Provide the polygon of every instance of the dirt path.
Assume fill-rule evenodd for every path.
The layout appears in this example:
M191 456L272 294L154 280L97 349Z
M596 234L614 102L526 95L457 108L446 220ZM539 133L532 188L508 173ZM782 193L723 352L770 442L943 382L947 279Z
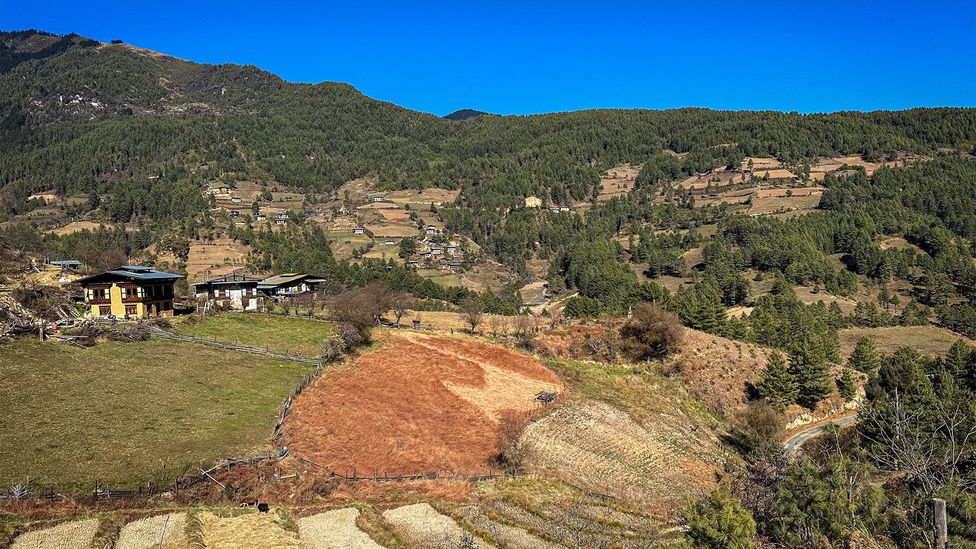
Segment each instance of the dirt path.
M813 425L805 428L790 435L784 442L784 447L788 456L795 456L804 443L822 434L828 425L836 425L842 427L853 423L857 421L858 412L855 411L843 416L832 419L826 422Z

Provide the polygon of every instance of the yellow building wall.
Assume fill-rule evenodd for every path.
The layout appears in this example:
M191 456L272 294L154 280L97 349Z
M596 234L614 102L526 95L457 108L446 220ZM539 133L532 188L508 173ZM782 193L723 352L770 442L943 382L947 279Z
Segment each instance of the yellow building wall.
M121 287L113 283L110 290L111 314L124 319L125 313L125 306L122 299Z

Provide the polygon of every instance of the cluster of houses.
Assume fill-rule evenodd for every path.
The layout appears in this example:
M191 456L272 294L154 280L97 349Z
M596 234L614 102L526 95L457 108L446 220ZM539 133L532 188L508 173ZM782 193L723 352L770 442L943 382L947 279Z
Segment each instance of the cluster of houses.
M175 284L184 276L141 266L122 266L102 273L77 280L83 291L85 306L90 316L134 319L171 317L174 313ZM267 299L276 302L282 299L316 291L327 281L320 276L298 273L286 273L265 278L239 273L231 273L192 284L197 301L218 308L243 311L255 311L261 308Z

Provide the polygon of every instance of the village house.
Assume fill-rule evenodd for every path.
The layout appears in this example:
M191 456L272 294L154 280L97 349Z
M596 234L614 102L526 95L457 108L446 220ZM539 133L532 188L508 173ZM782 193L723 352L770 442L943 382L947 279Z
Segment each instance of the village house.
M300 273L285 273L267 278L258 283L257 289L266 295L276 299L283 297L290 297L307 292L314 292L319 290L321 286L326 280L318 276L311 275Z
M380 202L384 202L385 200L385 196L383 195L374 195L370 197L370 201L375 203Z
M143 266L122 266L114 269L78 280L84 292L84 301L90 315L95 317L144 318L171 317L173 314L174 284L184 276L159 271Z
M255 218L255 220L260 222L265 221L266 221L267 218L266 215L262 214L257 214Z
M435 247L430 250L431 255L442 255L444 251L441 247Z
M440 231L439 231L437 227L432 225L428 225L425 230L426 234L429 235L434 235L439 234Z
M229 215L232 217L239 217L241 214L240 210L233 209L229 211Z
M288 214L283 212L276 215L274 220L274 224L279 225L287 224L289 220Z
M232 196L231 198L231 202L235 204L238 204L242 202L242 201L241 197L237 196Z
M197 300L203 300L217 307L234 310L253 311L259 309L261 302L261 297L258 293L258 285L263 279L259 277L250 276L242 273L232 273L193 284Z
M363 227L354 227L352 230L352 234L355 235L362 235L366 234L366 229Z

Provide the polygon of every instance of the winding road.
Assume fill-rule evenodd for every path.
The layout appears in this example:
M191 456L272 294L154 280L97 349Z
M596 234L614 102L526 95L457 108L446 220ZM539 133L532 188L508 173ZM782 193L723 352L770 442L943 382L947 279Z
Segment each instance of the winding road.
M815 425L809 427L792 434L784 442L784 447L788 456L794 456L799 450L802 445L811 439L821 435L828 425L844 426L856 422L858 414L856 411L852 413L832 420L828 422Z

